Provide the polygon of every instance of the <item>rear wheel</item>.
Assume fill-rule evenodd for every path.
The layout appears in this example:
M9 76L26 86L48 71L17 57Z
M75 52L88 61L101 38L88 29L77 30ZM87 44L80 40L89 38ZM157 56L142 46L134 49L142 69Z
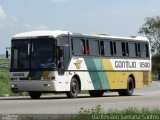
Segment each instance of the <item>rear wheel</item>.
M33 99L39 99L41 95L41 93L39 92L29 92L30 97Z
M70 85L70 91L66 93L68 98L76 98L78 96L79 90L79 84L77 79L76 78L72 78Z
M133 79L130 77L128 79L127 85L127 89L123 89L118 91L119 95L122 96L132 96L134 91L134 87L135 88Z
M90 90L89 93L91 97L99 97L103 96L104 91L100 90Z

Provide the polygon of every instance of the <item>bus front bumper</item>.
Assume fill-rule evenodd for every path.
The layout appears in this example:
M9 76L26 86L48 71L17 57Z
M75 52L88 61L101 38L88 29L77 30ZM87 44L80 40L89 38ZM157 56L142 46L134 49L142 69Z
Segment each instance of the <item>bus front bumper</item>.
M35 80L29 81L31 80L28 80L24 81L11 81L11 91L15 93L20 92L36 91L43 92L54 92L58 91L58 87L56 87L56 81L39 81Z

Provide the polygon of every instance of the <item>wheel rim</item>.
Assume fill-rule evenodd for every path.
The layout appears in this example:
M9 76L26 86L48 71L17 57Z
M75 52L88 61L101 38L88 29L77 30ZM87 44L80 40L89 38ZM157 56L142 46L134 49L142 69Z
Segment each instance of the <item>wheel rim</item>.
M76 82L73 82L72 85L72 92L73 94L77 94L78 90L78 87Z

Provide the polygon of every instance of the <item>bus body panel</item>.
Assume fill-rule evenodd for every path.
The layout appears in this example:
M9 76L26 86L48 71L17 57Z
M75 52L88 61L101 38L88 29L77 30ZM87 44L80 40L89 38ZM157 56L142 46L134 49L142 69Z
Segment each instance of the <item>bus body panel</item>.
M150 78L150 70L149 68L144 71L140 70L139 66L135 68L137 70L126 70L129 68L125 68L121 70L119 68L113 67L115 64L117 60L115 59L111 59L91 58L73 57L68 68L68 72L67 70L64 75L58 75L58 71L46 71L26 72L11 72L10 75L11 78L18 77L18 79L27 78L33 80L19 80L15 81L15 80L11 81L11 84L16 84L19 91L54 91L52 92L69 91L70 89L70 83L72 78L76 75L78 75L80 79L81 85L81 90L107 90L122 89L126 89L127 87L127 81L129 76L132 74L135 80L135 87L137 88L141 88L145 86L150 86L151 82L147 80ZM49 78L53 77L54 75L55 79L56 80L46 80ZM41 80L34 80L34 76L36 78L41 78ZM140 61L137 61L136 61L136 63L138 66ZM145 60L146 63L150 60ZM22 78L21 75L25 75ZM146 80L148 81L144 81L144 77ZM141 62L145 62L142 60ZM17 76L20 75L19 77Z
M116 68L116 62L119 61L119 59L112 59L94 58L90 58L84 57L86 58L80 58L76 57L72 59L68 70L76 72L74 73L80 76L80 80L86 80L81 82L87 84L91 84L90 83L93 85L89 85L90 87L85 88L82 83L82 91L87 89L90 90L101 90L120 89L126 89L127 87L127 81L129 76L132 74L135 80L135 87L137 88L141 88L145 86L150 86L151 82L150 77L150 66L151 64L149 60L127 60L121 60L125 62L119 62L122 63L126 62L128 64L121 64L118 66L122 68ZM130 61L130 62L134 61L135 65L131 66L131 64L129 67L128 62ZM147 65L145 66L141 64L143 63L147 63ZM144 77L147 81L145 83L144 79ZM83 75L80 74L84 71ZM135 68L130 68L133 67ZM143 71L142 69L143 66ZM86 83L85 82L89 81Z

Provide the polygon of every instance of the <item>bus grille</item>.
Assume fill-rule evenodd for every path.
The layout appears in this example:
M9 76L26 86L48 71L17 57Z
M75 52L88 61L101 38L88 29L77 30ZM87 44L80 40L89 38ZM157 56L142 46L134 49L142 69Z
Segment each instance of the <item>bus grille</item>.
M21 77L23 78L19 78L19 80L41 80L41 77Z

